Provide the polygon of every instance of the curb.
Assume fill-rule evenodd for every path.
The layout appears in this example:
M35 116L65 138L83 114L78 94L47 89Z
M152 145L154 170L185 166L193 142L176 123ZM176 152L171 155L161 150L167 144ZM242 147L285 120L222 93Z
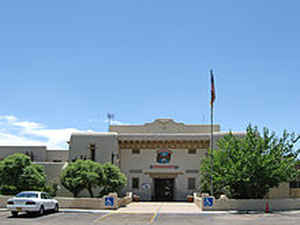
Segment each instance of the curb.
M280 213L285 214L295 214L299 213L300 215L300 210L278 210L266 212L264 211L248 211L245 210L241 211L201 211L200 214L276 214Z
M98 210L82 209L71 209L61 208L60 207L59 212L68 213L110 213L114 211L112 210Z
M179 214L184 215L182 214L189 215L195 214L199 215L203 215L224 214L278 214L276 213L285 214L300 214L300 210L284 210L280 211L271 211L268 213L263 212L265 211L199 211L198 213L194 213L174 212L161 212L158 214ZM115 210L106 209L102 210L82 209L74 209L60 208L59 212L64 213L103 213L107 214L112 213L122 214L122 213L126 214L127 213L128 214L129 212L123 211L125 212L119 212ZM145 212L130 212L131 215L132 214L152 214L155 212L149 212L143 211ZM6 212L9 210L5 208L0 208L0 212Z

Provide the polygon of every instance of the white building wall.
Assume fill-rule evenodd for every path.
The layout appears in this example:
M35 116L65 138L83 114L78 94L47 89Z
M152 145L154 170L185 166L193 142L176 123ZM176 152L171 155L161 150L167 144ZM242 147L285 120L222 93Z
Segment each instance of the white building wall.
M174 120L170 119L157 119L151 123L147 123L143 125L111 125L109 129L112 132L116 132L120 134L127 133L127 134L132 133L138 134L145 133L209 133L211 129L211 125L189 125L182 123L175 122ZM220 130L220 125L214 124L213 127L214 132L219 132Z
M68 161L69 157L69 150L48 150L46 151L47 157L47 161L50 162L64 162Z
M33 155L33 161L42 162L47 160L46 146L0 146L0 160L3 159L8 156L17 153L24 153L22 154L28 153L32 153Z
M95 157L95 161L102 163L111 162L112 154L118 155L118 142L116 133L110 132L112 133L86 133L72 134L70 142L70 149L69 160L70 162L77 158L80 159L80 156L87 157L85 158L90 159L90 153L89 146L94 143L96 147ZM114 163L118 163L117 162L116 156L114 162Z
M153 178L148 173L159 174L163 177L165 175L174 176L175 180L174 196L174 200L186 200L187 195L197 190L200 184L199 177L199 173L190 173L186 170L200 170L201 159L205 157L206 149L197 149L197 154L188 154L188 149L170 149L173 153L170 162L167 164L160 164L156 162L157 150L143 149L140 150L140 154L132 154L131 149L121 149L121 160L120 167L122 172L125 173L128 179L128 184L124 191L131 191L141 196L141 199L146 200L150 200L154 194L154 187ZM196 188L193 190L188 190L188 177L192 177L196 178ZM178 166L178 169L162 168L159 169L155 168L150 168L151 165L171 165ZM132 189L132 178L138 177L140 182L139 189ZM142 188L142 184L146 184L144 183L151 184L151 190L145 190Z

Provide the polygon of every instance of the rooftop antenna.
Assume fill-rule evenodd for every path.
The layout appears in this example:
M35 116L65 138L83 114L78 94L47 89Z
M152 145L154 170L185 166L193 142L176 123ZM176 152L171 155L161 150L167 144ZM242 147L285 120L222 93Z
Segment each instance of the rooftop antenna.
M206 122L205 114L202 114L202 123L205 124Z
M110 126L111 126L114 119L114 114L112 113L107 113L108 122L109 128L108 126L108 131Z

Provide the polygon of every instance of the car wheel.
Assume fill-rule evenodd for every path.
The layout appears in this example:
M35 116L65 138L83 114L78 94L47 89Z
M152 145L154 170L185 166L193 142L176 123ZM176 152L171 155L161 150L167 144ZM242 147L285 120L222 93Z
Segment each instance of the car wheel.
M11 212L13 217L15 217L19 214L18 213L17 211L13 211Z
M39 211L39 215L43 215L45 211L44 212L44 208L45 207L41 206Z
M59 212L59 206L60 205L56 204L54 210L54 212Z

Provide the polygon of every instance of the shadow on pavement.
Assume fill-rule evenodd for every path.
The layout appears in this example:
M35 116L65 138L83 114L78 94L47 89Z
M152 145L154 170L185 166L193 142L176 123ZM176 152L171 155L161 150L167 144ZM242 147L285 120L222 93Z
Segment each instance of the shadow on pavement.
M6 218L10 219L22 219L37 218L45 216L52 214L56 214L61 212L51 213L53 212L48 212L44 213L43 215L41 215L37 213L22 213L17 216L13 216L11 215Z

